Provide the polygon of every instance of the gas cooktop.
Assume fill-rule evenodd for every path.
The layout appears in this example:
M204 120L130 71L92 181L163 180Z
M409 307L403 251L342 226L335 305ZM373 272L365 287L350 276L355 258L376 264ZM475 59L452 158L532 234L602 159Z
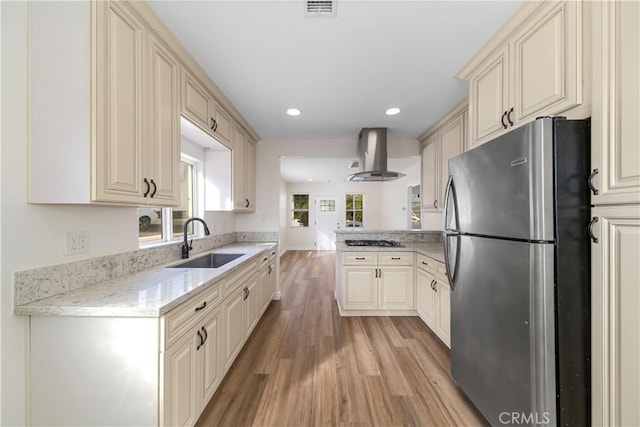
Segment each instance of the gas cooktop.
M345 244L348 246L365 246L386 247L404 247L401 243L391 240L345 240Z

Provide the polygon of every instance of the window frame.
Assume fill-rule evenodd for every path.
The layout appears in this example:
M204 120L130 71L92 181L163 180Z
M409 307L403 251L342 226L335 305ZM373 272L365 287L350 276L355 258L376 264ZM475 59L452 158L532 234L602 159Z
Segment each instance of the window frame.
M356 193L345 193L344 199L345 203L343 213L344 211L344 228L364 228L365 220L364 222L365 200L365 193L361 192ZM361 212L362 217L361 226L349 226L347 223L347 212L353 212L353 218L352 222L355 222L355 216L356 212ZM358 195L362 196L362 209L355 209L355 196L359 196ZM353 203L353 208L348 210L347 196L351 195L354 198Z
M182 153L181 156L181 163L186 163L192 166L193 193L192 197L193 209L193 215L196 217L202 217L204 213L204 171L203 162L200 160ZM139 248L158 246L177 242L183 240L183 235L173 236L173 207L143 206L139 206L143 208L156 208L161 209L161 237L158 239L144 241L140 240L140 233L138 236ZM200 226L195 226L196 233L189 233L187 238L196 238L204 236L203 228Z
M290 193L290 208L289 210L290 214L288 220L288 227L294 229L306 229L310 228L311 220L311 193ZM293 225L294 215L295 212L304 212L307 211L307 225L301 225L297 226ZM307 209L295 209L294 200L295 196L307 196Z

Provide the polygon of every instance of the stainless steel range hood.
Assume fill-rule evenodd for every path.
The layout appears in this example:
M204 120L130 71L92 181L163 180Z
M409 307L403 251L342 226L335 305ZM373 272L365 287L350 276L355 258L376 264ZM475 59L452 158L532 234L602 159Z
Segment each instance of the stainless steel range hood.
M349 176L348 180L352 182L368 182L391 181L406 175L404 174L387 170L387 128L364 128L360 131L358 143L358 152L360 160L360 172Z

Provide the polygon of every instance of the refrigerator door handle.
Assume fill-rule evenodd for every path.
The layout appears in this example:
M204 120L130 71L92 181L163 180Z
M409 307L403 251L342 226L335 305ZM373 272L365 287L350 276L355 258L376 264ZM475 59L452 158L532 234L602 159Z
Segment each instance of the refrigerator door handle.
M456 281L456 276L457 266L459 258L459 254L460 246L458 241L460 236L459 234L451 234L443 233L444 256L445 260L445 265L447 276L449 279L451 290L454 291L456 286L455 279ZM456 249L454 259L454 265L452 266L450 262L449 247L449 239L453 237L456 238Z
M444 204L443 221L443 231L457 231L459 222L458 221L458 216L457 199L456 194L455 187L452 174L451 176L450 174L447 184L445 192ZM454 228L448 228L449 208L449 200L451 196L453 202Z

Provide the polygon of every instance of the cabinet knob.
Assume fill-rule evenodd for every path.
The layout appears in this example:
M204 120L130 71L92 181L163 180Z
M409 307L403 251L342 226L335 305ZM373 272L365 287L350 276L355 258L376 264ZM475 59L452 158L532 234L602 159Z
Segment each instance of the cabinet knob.
M594 195L598 195L599 193L598 189L595 187L594 182L595 176L599 173L598 168L594 169L593 170L589 177L588 181L588 185L593 194Z

